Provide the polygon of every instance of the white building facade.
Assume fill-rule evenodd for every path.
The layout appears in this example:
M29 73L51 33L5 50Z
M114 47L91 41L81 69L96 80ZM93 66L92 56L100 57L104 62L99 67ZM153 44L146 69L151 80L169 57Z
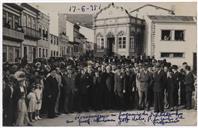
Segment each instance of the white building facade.
M187 62L190 66L195 67L196 62L196 58L197 42L197 34L196 17L190 16L149 16L150 22L149 31L151 38L151 45L149 45L145 48L150 52L148 54L155 57L157 59L161 59L159 60L165 59L173 64L180 65L184 62Z
M94 40L96 52L96 55L101 56L105 55L110 56L114 55L119 56L136 56L142 54L143 48L144 27L145 21L139 18L134 17L129 14L127 10L121 7L116 6L113 4L109 4L108 6L102 9L98 12L94 18Z

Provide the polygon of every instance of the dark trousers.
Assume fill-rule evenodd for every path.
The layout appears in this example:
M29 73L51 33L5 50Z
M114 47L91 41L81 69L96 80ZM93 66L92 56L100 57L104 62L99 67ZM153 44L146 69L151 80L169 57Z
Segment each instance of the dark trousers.
M111 109L112 108L113 94L110 90L105 90L105 92L104 105L105 109Z
M81 110L84 111L88 111L88 108L89 104L88 99L89 99L87 94L82 94L80 95L81 99L80 97L80 102Z
M163 100L164 102L163 98L164 100L163 92L161 91L159 92L154 92L154 111L157 112L163 112L164 110L164 105Z
M131 105L132 101L131 100L132 96L131 92L127 92L124 94L125 108L128 109L132 107L132 103Z
M7 101L10 103L4 108L3 113L3 126L12 126L14 122L15 118L14 117L14 109L13 111L14 108L12 102ZM6 102L5 100L4 102Z
M61 93L60 94L59 107L59 112L63 113L64 111L64 107L65 95L63 87L61 87L60 91Z
M56 98L57 98L56 95L53 95L50 99L48 96L47 100L48 104L47 103L48 117L50 118L54 118L55 116L55 112Z
M192 91L187 91L186 94L186 106L185 104L186 108L190 109L192 106Z
M172 90L169 92L169 99L170 107L173 107L178 106L178 90L176 89Z
M124 110L125 109L124 106L125 106L124 101L124 97L122 93L123 92L118 92L116 96L116 108L120 110L123 109Z
M67 94L65 95L64 108L65 113L69 113L73 111L73 106L74 96L71 92L70 94Z
M180 105L185 105L186 100L186 96L185 98L186 95L185 92L186 94L185 89L185 85L184 84L180 84L180 89L181 87L180 92Z

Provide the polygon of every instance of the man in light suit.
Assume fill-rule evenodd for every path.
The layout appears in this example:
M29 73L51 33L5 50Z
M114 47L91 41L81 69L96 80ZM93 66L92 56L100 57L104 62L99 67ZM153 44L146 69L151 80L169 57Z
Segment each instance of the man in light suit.
M121 74L120 67L118 67L117 71L114 77L114 82L115 80L114 87L114 92L116 96L116 100L117 108L119 109L123 109L124 105L123 93L125 93L124 86L124 75L122 72Z

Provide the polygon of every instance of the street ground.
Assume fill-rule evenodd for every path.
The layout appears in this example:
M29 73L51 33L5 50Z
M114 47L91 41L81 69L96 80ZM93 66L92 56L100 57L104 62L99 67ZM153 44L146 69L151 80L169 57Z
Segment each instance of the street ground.
M33 126L119 126L123 125L134 126L138 126L151 125L149 126L158 125L162 125L167 126L165 125L184 126L196 126L197 124L197 110L191 109L193 110L184 110L184 109L176 111L168 111L164 113L159 113L157 114L152 111L154 109L151 109L151 111L137 110L125 111L121 112L113 110L100 111L96 112L94 111L79 113L65 114L61 114L61 115L57 117L52 119L44 118L40 120L33 123Z

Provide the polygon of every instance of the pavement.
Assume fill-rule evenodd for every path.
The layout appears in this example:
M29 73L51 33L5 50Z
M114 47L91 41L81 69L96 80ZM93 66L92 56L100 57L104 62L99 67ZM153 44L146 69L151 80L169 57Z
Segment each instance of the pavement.
M44 118L33 123L32 122L33 126L146 126L155 126L153 125L162 126L196 126L197 124L197 110L191 109L192 110L188 110L180 109L182 110L174 111L167 111L163 113L154 113L152 110L150 111L139 110L123 111L122 112L113 110L95 111L85 112L81 113L63 114L57 117L52 119L46 118Z

